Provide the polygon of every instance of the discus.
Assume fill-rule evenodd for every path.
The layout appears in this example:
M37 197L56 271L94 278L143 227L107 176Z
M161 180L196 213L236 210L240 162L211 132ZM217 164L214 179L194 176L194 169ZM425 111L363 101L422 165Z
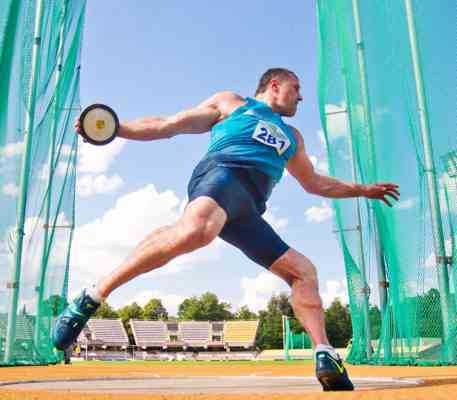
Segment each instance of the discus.
M81 135L83 136L84 140L94 145L105 145L111 142L116 136L119 126L119 121L117 116L113 109L103 104L92 104L84 109L79 118L81 126Z

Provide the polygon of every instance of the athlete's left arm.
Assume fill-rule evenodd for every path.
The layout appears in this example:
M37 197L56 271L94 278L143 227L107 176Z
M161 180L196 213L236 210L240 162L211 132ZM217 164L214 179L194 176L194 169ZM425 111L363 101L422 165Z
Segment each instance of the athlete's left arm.
M400 195L398 189L398 185L390 183L381 183L366 185L342 181L335 178L318 174L315 170L306 152L302 136L296 128L291 127L296 137L298 146L296 152L289 160L287 165L287 169L307 192L325 197L332 198L366 197L372 199L379 199L389 206L392 206L390 199L398 200Z

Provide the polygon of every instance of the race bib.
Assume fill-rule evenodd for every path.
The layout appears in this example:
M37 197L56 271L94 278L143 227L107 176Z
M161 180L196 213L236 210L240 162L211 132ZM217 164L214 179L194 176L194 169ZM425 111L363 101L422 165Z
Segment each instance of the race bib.
M259 121L253 134L252 138L268 146L272 147L276 149L279 155L281 155L288 149L290 145L290 141L286 134L276 125L265 121Z

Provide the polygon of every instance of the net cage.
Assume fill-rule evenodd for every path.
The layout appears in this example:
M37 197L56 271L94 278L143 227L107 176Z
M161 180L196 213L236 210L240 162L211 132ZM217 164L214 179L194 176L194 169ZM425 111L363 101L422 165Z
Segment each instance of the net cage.
M77 150L77 137L72 128L74 120L79 113L79 85L80 53L85 5L85 0L2 0L0 14L0 215L0 365L26 365L54 363L61 360L62 354L54 350L50 337L53 321L64 306L67 292L69 257L74 225L75 173Z
M457 197L456 193L457 143L455 124L457 120L456 61L451 49L455 39L455 25L457 9L451 0L432 2L413 0L317 0L320 54L319 79L319 104L329 164L330 174L342 179L361 183L392 182L400 184L401 200L390 209L381 202L358 198L333 201L336 229L344 259L353 329L353 337L347 361L355 364L426 365L456 364L456 320L457 260L456 235Z

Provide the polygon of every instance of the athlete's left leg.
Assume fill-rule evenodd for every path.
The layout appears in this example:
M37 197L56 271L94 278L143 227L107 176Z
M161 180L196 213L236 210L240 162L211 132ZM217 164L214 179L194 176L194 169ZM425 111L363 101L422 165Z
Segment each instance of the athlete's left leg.
M316 375L323 387L324 391L330 391L353 390L353 385L348 376L341 359L329 342L326 334L324 312L318 288L317 270L309 259L290 247L286 252L279 257L270 267L270 271L284 279L290 286L292 290L292 305L295 315L310 335L315 351Z
M292 305L295 315L309 334L314 345L316 362L316 374L325 391L332 390L353 390L353 386L339 356L329 343L325 329L324 311L318 289L318 283L316 269L309 259L287 245L263 218L258 213L254 213L249 216L228 222L222 230L219 236L226 241L232 244L241 250L252 260L268 269L286 281L292 289Z
M317 272L315 267L309 259L290 247L283 255L272 264L269 270L286 281L291 288L292 293L291 302L295 315L308 332L315 348L318 344L330 345L326 334L324 312L321 299L319 294Z

